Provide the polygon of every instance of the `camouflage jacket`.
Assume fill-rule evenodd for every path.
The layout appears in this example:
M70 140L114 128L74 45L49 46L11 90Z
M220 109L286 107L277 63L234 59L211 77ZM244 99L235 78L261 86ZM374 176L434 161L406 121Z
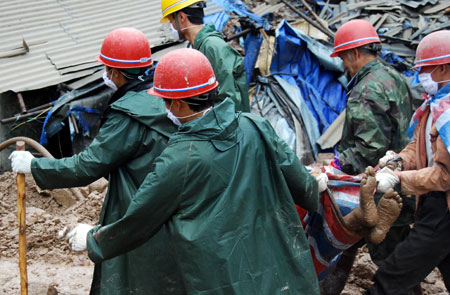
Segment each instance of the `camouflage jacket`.
M375 60L365 65L353 78L348 96L343 134L338 147L339 162L343 171L349 174L361 174L368 165L374 166L378 163L378 159L385 155L387 150L401 151L409 141L406 131L407 131L412 113L412 106L409 88L398 72L392 68L383 64L380 60Z

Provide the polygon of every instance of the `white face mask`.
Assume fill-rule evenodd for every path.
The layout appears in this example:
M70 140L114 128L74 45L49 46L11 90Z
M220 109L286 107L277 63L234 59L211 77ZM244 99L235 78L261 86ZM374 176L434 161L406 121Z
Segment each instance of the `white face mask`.
M185 39L183 35L181 33L181 29L180 32L175 28L174 28L172 24L170 24L170 28L172 35L172 36L175 41L184 41Z
M420 83L428 95L432 96L436 94L438 90L438 83L434 81L431 75L437 68L436 66L431 72L427 73L423 73L419 74L419 79Z
M213 107L210 107L206 109L199 112L194 113L186 116L178 117L174 115L171 111L172 103L173 103L172 101L169 109L166 108L167 116L175 125L180 126L183 124L178 120L192 117L197 115L201 113L203 115L211 109Z
M434 70L429 73L423 73L419 74L419 79L420 83L428 95L433 96L436 94L439 88L439 83L442 83L450 81L448 80L441 81L435 82L433 79L431 75L438 67L437 65Z
M116 91L118 88L116 84L108 77L106 69L103 74L103 78L105 85L111 88Z
M181 122L179 120L171 111L171 110L166 108L167 116L175 125L180 126L181 126Z

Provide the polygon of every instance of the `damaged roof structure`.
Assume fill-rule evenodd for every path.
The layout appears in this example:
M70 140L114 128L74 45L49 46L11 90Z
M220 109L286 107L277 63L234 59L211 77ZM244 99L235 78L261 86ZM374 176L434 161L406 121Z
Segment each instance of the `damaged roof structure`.
M74 89L101 77L99 70L103 68L96 62L95 57L99 52L104 37L112 30L121 27L133 27L143 31L153 48L173 41L168 25L160 23L160 0L144 0L130 1L122 0L108 1L104 0L94 1L68 0L61 1L51 0L16 0L12 1L0 1L0 37L2 41L0 45L0 75L2 79L0 86L0 94L9 90L19 92L42 88L69 81L69 87ZM224 9L210 2L206 13L211 14ZM73 81L79 78L88 77L85 81Z
M334 33L340 25L352 19L359 18L366 19L374 25L383 42L382 58L393 65L407 77L414 75L409 69L413 62L415 47L423 36L433 31L449 27L450 2L435 0L410 1L396 0L385 1L289 0L273 1L207 0L206 22L211 22L228 37L234 34L232 44L245 55L244 61L253 99L252 110L269 119L279 134L295 151L305 165L316 161L319 152L331 149L339 139L339 121L341 125L346 102L346 77L340 60L330 58ZM0 46L1 82L0 93L11 91L18 94L35 89L40 89L54 85L65 85L60 98L49 106L48 102L43 108L1 122L6 123L14 122L41 111L50 109L42 128L41 143L45 143L49 126L57 126L49 135L56 134L70 115L74 117L67 122L72 133L88 128L82 124L80 114L92 108L91 102L78 104L79 99L98 95L99 90L106 100L110 94L102 84L101 76L103 67L95 61L104 37L113 29L126 26L137 28L145 33L152 47L154 61L166 51L158 51L159 47L184 46L174 42L168 26L159 22L161 16L159 0L116 1L47 0L37 1L3 1L0 5L2 27L0 33L3 42ZM62 115L58 120L53 121L58 110ZM409 81L414 84L414 76Z

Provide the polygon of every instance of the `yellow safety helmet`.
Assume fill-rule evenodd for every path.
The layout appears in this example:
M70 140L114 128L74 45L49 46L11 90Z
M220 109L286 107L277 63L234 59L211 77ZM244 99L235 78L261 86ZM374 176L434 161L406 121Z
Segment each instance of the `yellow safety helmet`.
M161 23L169 21L167 17L169 15L175 12L179 11L196 3L200 2L204 2L206 0L161 0L161 9L163 17L162 17L160 21ZM205 7L203 6L199 6L199 8Z

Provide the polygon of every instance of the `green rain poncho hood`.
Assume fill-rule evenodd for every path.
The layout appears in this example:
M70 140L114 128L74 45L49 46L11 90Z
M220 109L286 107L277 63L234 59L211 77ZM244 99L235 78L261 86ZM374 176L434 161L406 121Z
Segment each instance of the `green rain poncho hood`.
M187 294L213 295L218 294L258 295L263 294L319 294L317 279L311 257L308 244L293 201L309 210L316 210L318 205L317 182L306 170L285 143L277 137L269 123L262 118L249 114L244 116L234 113L234 104L228 99L199 118L184 125L171 138L168 147L155 162L155 170L146 179L134 197L124 217L111 225L95 228L88 235L88 255L96 263L128 251L154 237L154 233L164 225L170 238L170 242Z
M222 34L216 30L213 24L209 24L204 26L198 33L194 41L193 48L198 50L204 54L208 59L213 67L216 78L219 83L219 94L218 98L220 102L229 97L235 102L236 111L250 112L248 89L245 69L242 56L237 51L224 41Z
M87 185L103 176L108 179L109 185L102 209L99 224L106 225L114 222L121 218L125 213L135 192L147 175L153 168L153 161L166 148L169 135L177 130L167 118L164 103L161 99L149 96L145 91L137 92L129 90L125 95L119 98L111 105L105 117L105 122L93 142L81 153L68 158L58 159L39 158L32 161L32 172L37 184L42 188L55 188L79 186ZM176 267L175 262L169 254L170 249L163 229L155 238L132 251L109 260L95 265L91 294L119 294L123 295L134 294L144 295L153 294L185 294L178 273L173 271Z

